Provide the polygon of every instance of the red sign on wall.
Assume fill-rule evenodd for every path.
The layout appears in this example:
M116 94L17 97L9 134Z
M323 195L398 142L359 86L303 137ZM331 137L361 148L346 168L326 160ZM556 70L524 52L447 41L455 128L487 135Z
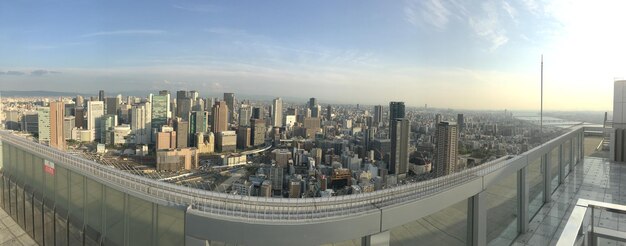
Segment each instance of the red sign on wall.
M44 160L44 171L49 174L52 175L54 175L55 171L55 164L53 162L46 160Z

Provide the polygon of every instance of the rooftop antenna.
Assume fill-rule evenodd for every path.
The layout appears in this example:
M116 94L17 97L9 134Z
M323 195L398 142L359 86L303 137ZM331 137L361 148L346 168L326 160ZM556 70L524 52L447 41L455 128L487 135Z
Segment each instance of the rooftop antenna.
M540 136L541 144L543 144L543 53L541 56L541 110L539 114L539 130L541 131Z

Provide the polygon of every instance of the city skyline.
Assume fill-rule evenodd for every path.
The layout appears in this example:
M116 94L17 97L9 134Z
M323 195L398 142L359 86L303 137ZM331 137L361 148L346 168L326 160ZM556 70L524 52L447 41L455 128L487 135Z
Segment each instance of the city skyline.
M545 110L610 110L612 78L623 75L624 62L619 59L626 52L619 47L626 37L611 31L619 28L619 2L585 3L526 1L520 3L487 1L475 6L452 1L424 1L337 3L333 6L290 2L258 3L211 3L188 1L164 1L152 4L112 2L105 6L98 3L77 3L65 1L0 3L0 30L0 83L5 90L22 90L72 88L79 94L102 88L107 91L122 87L128 90L149 89L189 90L196 88L201 92L211 91L286 97L316 95L323 101L381 104L399 99L411 106L429 105L442 108L531 110L539 107L539 58L542 53L546 56ZM585 96L595 98L588 104L571 103ZM76 18L81 20L81 25L75 25Z

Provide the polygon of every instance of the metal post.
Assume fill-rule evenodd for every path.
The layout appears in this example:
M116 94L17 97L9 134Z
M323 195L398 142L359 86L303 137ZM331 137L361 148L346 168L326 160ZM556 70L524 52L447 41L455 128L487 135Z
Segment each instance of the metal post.
M558 153L559 171L559 184L563 184L564 183L564 179L567 173L569 173L569 170L565 170L565 164L563 160L563 147L564 146L560 145L558 147ZM571 168L571 165L570 166Z
M574 151L575 153L574 145L574 141L573 138L570 142L570 154L569 152L570 158L570 166L574 166L576 163L574 161L574 156L575 158Z
M551 202L551 195L552 191L551 182L551 172L550 163L549 156L550 158L549 152L547 153L542 155L542 166L544 169L544 199L544 204L547 203Z
M527 172L527 165L521 169L516 173L518 173L517 177L518 205L518 231L521 233L525 233L528 231L529 219L528 208L529 198L528 183L526 182Z
M468 224L467 229L467 241L468 245L478 246L487 245L487 227L486 219L487 214L486 205L486 195L483 191L469 198L468 199L468 216L467 220Z
M579 145L579 154L581 162L581 164L584 158L584 132L583 130L580 134Z

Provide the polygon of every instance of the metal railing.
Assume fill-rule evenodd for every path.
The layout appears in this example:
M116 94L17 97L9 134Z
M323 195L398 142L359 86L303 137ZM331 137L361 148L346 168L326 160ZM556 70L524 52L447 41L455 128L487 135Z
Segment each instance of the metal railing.
M619 214L626 215L626 206L616 204L584 199L578 199L577 203L570 216L562 232L556 245L558 246L587 245L593 246L598 245L598 239L601 238L623 242L626 242L626 232L596 226L596 210L600 210ZM590 209L591 214L589 223L584 223L586 217L586 213Z
M0 132L0 140L51 161L57 164L105 184L114 184L133 192L138 193L169 204L186 206L191 209L205 213L210 216L221 216L246 221L279 221L283 223L302 223L306 221L317 221L368 213L385 207L398 205L426 198L479 178L505 167L521 158L526 158L526 166L530 163L529 156L537 156L548 151L548 147L557 145L574 138L584 130L581 126L571 131L518 156L509 156L449 175L430 180L402 185L369 193L356 194L343 196L307 198L273 198L242 196L197 189L159 181L125 172L45 146L6 132Z

